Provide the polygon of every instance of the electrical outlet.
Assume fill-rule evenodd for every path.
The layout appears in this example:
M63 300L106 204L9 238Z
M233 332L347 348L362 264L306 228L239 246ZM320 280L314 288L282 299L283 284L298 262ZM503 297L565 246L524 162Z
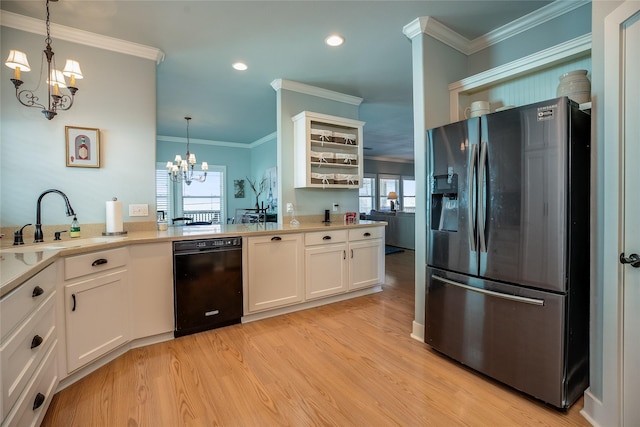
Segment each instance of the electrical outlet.
M337 203L333 203L332 210L333 208L333 212L338 212L339 204Z
M132 217L143 217L148 216L148 204L130 204L129 207L129 216Z
M286 203L286 211L289 213L293 212L293 204L291 203Z

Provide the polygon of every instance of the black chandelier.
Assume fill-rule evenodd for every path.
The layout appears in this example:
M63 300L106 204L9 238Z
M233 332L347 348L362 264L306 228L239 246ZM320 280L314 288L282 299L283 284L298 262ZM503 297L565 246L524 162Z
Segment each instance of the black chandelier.
M21 104L27 107L41 108L43 113L49 121L57 115L57 110L69 110L73 104L74 97L78 89L75 85L77 79L83 78L79 63L74 60L68 59L62 72L56 68L53 50L51 46L50 27L49 0L46 0L46 30L47 36L45 40L46 46L42 54L40 76L37 87L33 90L25 89L20 90L20 86L24 83L21 79L21 72L27 72L31 70L25 53L17 50L11 50L5 65L14 70L14 78L11 79L16 89L16 97ZM44 65L45 57L47 65L47 106L39 102L39 98L36 94L40 86ZM70 78L70 85L66 84L65 76ZM69 95L60 91L67 88ZM50 0L56 2L58 0Z

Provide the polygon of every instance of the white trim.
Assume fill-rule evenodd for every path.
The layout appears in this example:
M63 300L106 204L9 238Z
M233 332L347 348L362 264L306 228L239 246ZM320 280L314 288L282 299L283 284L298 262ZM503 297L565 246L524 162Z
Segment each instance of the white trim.
M61 379L56 389L56 393L62 390L83 378L131 350L136 348L168 341L174 339L174 334L172 331L163 333L157 335L135 339L128 342L90 363L67 375L60 373Z
M452 30L432 17L428 16L418 18L403 27L403 33L410 39L424 33L463 53L467 55L471 53L469 49L471 42L470 40Z
M242 324L286 314L311 308L317 307L336 302L348 300L354 298L383 291L382 285L377 285L372 287L336 295L321 299L308 301L274 309L254 313L245 315L241 319Z
M367 160L379 161L388 162L413 164L415 160L411 159L407 159L394 157L376 156L364 156L364 159Z
M363 98L358 97L337 92L321 88L290 80L282 79L276 79L271 82L271 85L276 92L283 89L310 95L358 106L362 103Z
M410 40L422 33L430 36L467 55L475 53L523 32L570 12L591 2L591 0L578 0L574 1L556 1L547 5L473 40L468 39L429 16L417 18L403 27L403 32Z
M591 3L591 0L576 0L572 1L555 1L547 5L490 32L473 40L470 44L469 49L470 54L475 53L523 32L570 12L578 8Z
M600 424L596 420L600 419L604 413L604 408L601 401L594 396L591 392L590 387L584 393L583 408L579 413L594 427L600 427Z
M584 35L516 60L452 83L448 86L450 93L450 118L451 122L459 120L458 114L459 108L459 95L468 91L481 89L516 77L536 71L573 58L585 55L591 51L591 32Z
M264 143L276 138L276 132L273 132L251 143L245 143L225 141L220 141L200 139L195 139L191 138L189 142L196 144L212 146L217 146L244 149L251 149L261 145ZM161 135L157 135L156 138L157 141L180 143L186 144L187 140L183 137L174 137Z
M273 132L249 144L249 148L254 148L259 146L271 140L275 140L277 137L277 132Z
M59 24L51 23L51 30L52 38L107 50L156 61L158 64L164 60L165 55L160 49L124 40L106 36L65 26ZM0 25L19 30L41 35L46 36L45 21L5 11L0 11Z
M423 325L419 323L414 320L412 323L412 332L410 336L414 339L424 343L424 325Z

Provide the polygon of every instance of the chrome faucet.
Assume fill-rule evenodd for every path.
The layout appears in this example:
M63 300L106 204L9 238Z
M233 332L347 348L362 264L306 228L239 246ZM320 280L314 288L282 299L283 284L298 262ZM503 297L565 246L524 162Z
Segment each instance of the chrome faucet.
M43 192L39 197L37 201L37 205L36 220L34 238L34 243L43 242L43 236L41 220L41 201L44 196L49 193L56 193L62 196L65 202L66 206L66 216L72 216L76 215L71 206L68 198L62 191L55 189L50 189Z

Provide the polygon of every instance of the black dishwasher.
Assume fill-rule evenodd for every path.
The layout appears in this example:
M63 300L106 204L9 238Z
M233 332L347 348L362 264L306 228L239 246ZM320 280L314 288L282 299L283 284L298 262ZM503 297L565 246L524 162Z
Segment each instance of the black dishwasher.
M174 298L175 326L174 336L178 337L219 327L240 323L242 315L242 237L178 241L173 243Z

